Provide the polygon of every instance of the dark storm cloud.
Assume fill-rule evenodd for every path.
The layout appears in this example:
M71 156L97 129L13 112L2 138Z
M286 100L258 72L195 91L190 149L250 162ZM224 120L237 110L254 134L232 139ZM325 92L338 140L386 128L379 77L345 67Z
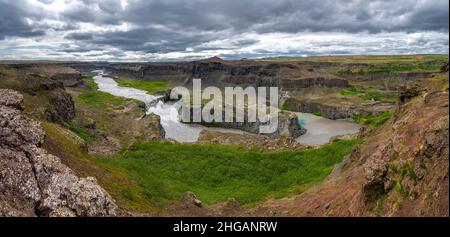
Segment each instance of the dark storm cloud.
M92 40L93 38L93 33L71 33L66 36L67 39L80 40Z
M231 0L225 1L205 0L183 1L179 0L165 1L129 0L127 8L122 9L119 1L106 2L85 1L85 3L62 14L71 21L92 22L98 24L118 24L122 22L128 22L133 24L134 28L128 31L120 31L100 33L93 38L77 39L104 45L108 45L126 50L138 51L161 52L177 51L196 46L209 40L227 37L244 32L270 33L275 32L295 33L304 31L317 32L329 31L348 32L352 33L366 31L374 33L403 31L407 32L424 31L448 31L448 0L428 1L402 0L396 1L346 1L308 0L299 1L293 0L283 0L279 1L267 0L252 1L246 0ZM149 25L159 25L163 28L153 28ZM170 42L161 42L165 40Z
M372 32L385 31L444 30L448 30L448 0L442 0L426 1L408 0L389 1L385 0L377 1L347 0L334 1L324 0L260 0L256 1L242 0L230 0L226 1L212 0L206 0L183 1L179 0L165 1L151 1L131 0L127 9L120 12L122 19L142 25L149 24L159 24L186 29L194 29L208 31L216 31L230 29L237 31L243 31L252 30L268 32L279 31L285 32L316 31L338 31L349 32L368 31Z
M32 19L40 19L42 16L32 13L22 6L26 6L26 3L22 1L14 1L0 0L0 40L2 40L8 36L27 37L31 37L44 35L44 30L40 29L36 29L31 25L27 22L27 18Z
M279 33L324 32L342 32L350 34L365 32L376 34L383 32L421 32L425 31L448 32L449 0L377 0L373 1L363 0L229 0L130 0L126 1L114 0L79 0L69 1L63 11L48 9L32 9L26 0L18 0L14 1L0 0L0 41L8 36L25 37L43 36L51 30L60 32L68 40L78 47L63 48L60 50L72 52L86 52L93 48L117 49L127 51L149 53L162 53L186 51L186 49L200 50L233 50L259 43L259 39L239 39L240 34L249 33L262 34ZM227 44L219 45L211 45L207 42L228 39ZM93 30L86 27L86 23L106 30ZM42 4L51 5L53 0L39 0ZM417 45L425 45L428 43L418 38ZM46 20L58 21L63 24L49 24ZM124 24L130 27L116 29L112 29ZM448 38L444 43L448 44ZM311 54L315 52L304 52Z
M201 43L210 41L211 40L217 38L217 36L211 35L205 35L196 33L194 34L184 34L181 32L175 32L149 27L145 28L138 28L127 31L109 32L95 35L92 39L86 41L90 43L101 45L107 45L125 50L134 51L141 51L154 53L155 52L163 52L182 51L189 47L193 47Z
M92 1L86 0L73 3L70 8L66 10L61 13L61 18L67 21L74 22L93 23L99 25L116 25L121 23L121 18L117 15L122 9L119 1L106 1L108 0Z

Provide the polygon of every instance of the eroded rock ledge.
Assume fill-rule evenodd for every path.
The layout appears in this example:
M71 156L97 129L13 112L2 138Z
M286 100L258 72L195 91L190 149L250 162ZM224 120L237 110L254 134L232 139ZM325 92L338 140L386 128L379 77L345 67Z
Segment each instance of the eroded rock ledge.
M45 134L39 123L28 118L23 113L23 97L17 91L0 89L0 216L114 216L118 214L118 208L111 196L97 184L96 180L92 177L82 178L77 177L73 171L62 163L58 157L48 154L46 150L40 148L44 140Z

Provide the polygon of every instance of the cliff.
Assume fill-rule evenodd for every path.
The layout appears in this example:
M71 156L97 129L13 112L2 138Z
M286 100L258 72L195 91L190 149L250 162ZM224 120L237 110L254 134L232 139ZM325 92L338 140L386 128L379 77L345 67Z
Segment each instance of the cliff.
M227 61L216 59L203 60L190 62L166 63L115 64L111 64L107 67L107 71L114 75L134 78L146 80L167 80L174 85L185 85L190 84L193 78L202 78L202 86L223 86L227 85L254 86L277 86L287 90L294 90L300 88L306 88L315 86L336 87L348 87L347 80L328 74L324 75L307 70L303 67L296 64L286 63L275 63L251 61Z
M15 91L7 89L0 89L0 200L0 216L114 216L118 214L118 208L109 194L99 186L93 177L81 178L77 177L73 171L62 163L59 158L48 153L40 147L44 141L45 135L39 123L26 117L23 112L23 96Z
M249 212L250 215L312 216L449 216L449 183L448 176L449 162L448 158L449 152L449 114L448 109L449 101L448 87L442 86L448 83L448 75L440 75L446 76L446 80L440 83L439 89L432 89L429 82L421 86L423 90L417 90L417 85L405 88L401 94L405 96L398 102L398 106L393 118L379 128L360 133L360 137L364 137L365 142L351 153L340 165L336 166L333 172L324 182L293 198L280 200L270 200Z
M61 124L68 123L75 117L75 108L73 99L66 91L63 81L51 77L59 74L52 74L49 72L61 72L67 70L63 68L52 70L44 66L41 71L31 65L16 64L14 65L0 65L0 88L6 88L13 89L22 93L24 97L25 111L37 119L45 119L52 122L56 122ZM73 68L67 71L73 72ZM79 75L79 73L74 73L75 75ZM57 68L57 66L51 66L53 67Z

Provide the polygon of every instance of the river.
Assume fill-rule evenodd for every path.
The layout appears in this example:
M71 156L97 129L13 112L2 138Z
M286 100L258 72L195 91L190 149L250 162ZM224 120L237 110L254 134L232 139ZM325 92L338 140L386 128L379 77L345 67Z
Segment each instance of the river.
M146 114L154 113L160 116L161 123L166 133L166 138L175 140L179 142L197 142L201 131L205 129L216 131L234 133L242 133L242 131L233 129L209 128L198 125L181 123L178 111L178 103L164 103L161 101L148 107L147 108ZM300 125L308 129L307 133L299 137L298 141L303 144L312 145L319 145L328 143L329 139L334 136L356 133L359 129L359 125L350 121L340 120L331 120L311 114L303 113L298 113ZM159 96L148 94L146 91L133 88L119 86L115 80L104 75L103 71L94 71L98 75L93 78L98 85L99 90L117 96L134 99L142 101L148 105L152 104L151 102L159 98Z
M307 133L301 136L297 139L300 143L308 145L320 145L328 143L330 139L335 136L353 134L359 131L360 125L351 121L345 120L331 120L323 117L308 113L297 113L298 117L299 124L303 127L307 129Z
M161 124L164 129L166 134L166 138L175 140L181 142L196 142L202 129L202 126L181 123L179 117L176 104L170 103L164 103L161 101L147 108L146 114L153 113L159 115ZM148 94L146 91L127 87L121 87L114 79L104 76L101 71L94 71L99 74L94 77L94 81L98 84L99 90L117 96L134 99L142 101L148 105L153 101L159 98L158 96Z

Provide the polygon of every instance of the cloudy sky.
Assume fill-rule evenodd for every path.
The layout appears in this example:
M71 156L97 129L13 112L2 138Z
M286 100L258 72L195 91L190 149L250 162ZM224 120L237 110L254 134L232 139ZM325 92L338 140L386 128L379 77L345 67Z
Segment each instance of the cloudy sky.
M21 59L143 61L189 60L214 56L218 56L228 59L271 57L276 56L294 56L348 54L394 54L449 53L449 0L293 0L146 0L0 0L0 60Z

